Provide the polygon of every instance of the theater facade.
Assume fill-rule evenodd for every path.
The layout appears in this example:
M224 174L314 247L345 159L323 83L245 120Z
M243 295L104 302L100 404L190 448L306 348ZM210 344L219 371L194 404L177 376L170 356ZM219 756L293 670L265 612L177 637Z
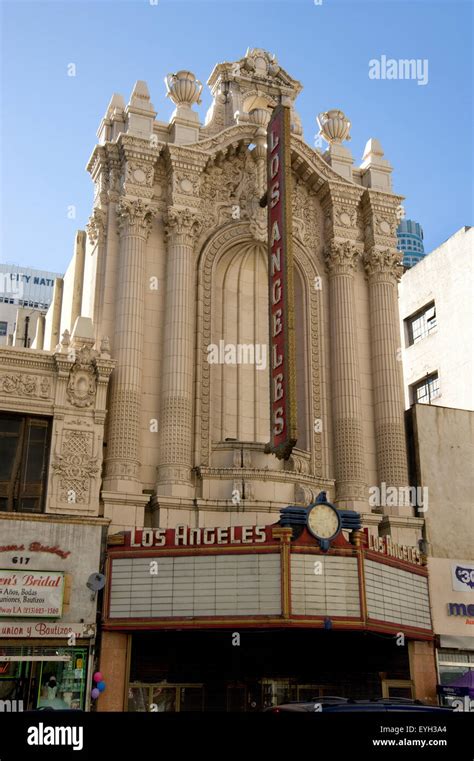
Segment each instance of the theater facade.
M73 258L63 279L56 280L53 302L35 340L38 351L48 354L61 344L65 374L76 360L67 348L77 320L88 319L95 349L114 363L108 389L98 514L109 522L108 583L102 614L100 669L108 686L97 702L98 710L132 710L165 700L172 707L255 708L284 695L297 696L327 692L397 693L436 700L435 651L427 600L425 559L419 553L424 515L403 499L373 499L374 491L399 495L409 486L401 370L397 283L402 270L396 235L401 197L392 190L391 167L378 140L369 136L360 166L346 146L352 124L343 111L314 104L325 151L304 139L296 101L303 88L268 51L250 48L240 60L217 64L207 82L213 100L205 119L198 113L202 84L186 69L166 76L167 95L176 107L169 121L161 120L145 82L137 82L128 101L114 93L98 129L98 141L87 164L94 186L93 210L85 230L77 233ZM281 458L270 452L270 379L290 338L285 334L277 347L269 341L269 209L261 205L267 186L267 124L279 105L290 113L286 220L290 226L292 294L286 293L284 313L271 312L275 326L286 320L294 332L295 359L285 371L294 387L295 443ZM339 524L337 541L317 543L302 523L290 523L324 491L340 513L326 518ZM157 575L146 576L151 562L157 562ZM345 513L359 516L359 528Z

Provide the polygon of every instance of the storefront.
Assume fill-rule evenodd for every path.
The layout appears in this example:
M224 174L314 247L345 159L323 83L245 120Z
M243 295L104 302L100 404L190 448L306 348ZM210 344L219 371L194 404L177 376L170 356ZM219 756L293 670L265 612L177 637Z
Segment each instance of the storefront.
M2 543L0 547L0 699L3 710L29 710L39 708L61 708L88 710L96 631L97 594L87 586L89 576L100 571L101 549L106 522L100 519L64 518L41 515L24 516L5 514L0 521Z
M253 711L287 700L318 698L325 695L360 697L416 697L435 702L434 651L426 570L415 548L401 547L385 539L369 550L368 536L364 531L340 532L325 553L308 528L276 525L223 528L187 528L138 530L109 538L101 672L116 669L123 675L123 685L115 684L116 696L122 695L122 703L103 703L99 710L158 711Z
M437 650L438 692L442 704L452 705L457 711L467 711L474 712L474 563L464 560L429 558L430 584L434 628L439 646Z

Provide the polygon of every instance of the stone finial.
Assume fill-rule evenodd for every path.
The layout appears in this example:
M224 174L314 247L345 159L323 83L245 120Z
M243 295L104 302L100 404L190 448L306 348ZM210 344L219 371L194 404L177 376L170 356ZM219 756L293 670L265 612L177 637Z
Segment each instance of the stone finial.
M127 120L126 129L128 134L148 139L153 133L153 123L156 116L156 112L150 99L150 96L146 82L140 80L135 83L129 102L126 107L125 114Z
M127 108L141 109L142 111L154 112L153 104L151 102L148 87L146 82L141 80L137 80L134 86Z
M110 356L110 340L108 336L104 336L101 340L100 347L100 353L101 355Z
M126 106L125 101L122 95L115 92L112 96L106 111L106 118L112 119L118 115L123 114Z
M351 127L351 123L342 110L333 109L326 112L320 113L317 117L317 122L320 128L320 134L330 145L335 144L340 144L344 141L351 139L349 133Z
M70 342L71 344L70 336L70 332L66 328L62 334L60 342L58 342L55 348L55 352L58 353L66 354L69 352Z
M353 158L349 149L341 144L343 141L351 139L349 133L351 127L351 123L342 110L333 109L326 112L320 113L317 117L317 122L320 128L319 135L329 143L329 147L323 157L332 168L347 180L352 181L352 170Z
M177 107L184 106L189 108L195 103L199 105L201 101L200 97L203 87L202 83L198 80L192 72L185 70L181 70L174 74L168 74L164 79L167 89L167 95Z
M362 184L366 187L373 188L379 190L391 192L391 176L392 168L389 161L384 159L384 152L378 139L372 138L367 141L364 151L363 158L360 168L363 170L362 179Z
M164 79L167 89L167 95L176 106L171 118L171 125L170 134L172 142L182 144L196 142L199 138L199 115L191 109L193 105L202 103L200 97L203 86L191 71L181 70L174 74L168 74Z

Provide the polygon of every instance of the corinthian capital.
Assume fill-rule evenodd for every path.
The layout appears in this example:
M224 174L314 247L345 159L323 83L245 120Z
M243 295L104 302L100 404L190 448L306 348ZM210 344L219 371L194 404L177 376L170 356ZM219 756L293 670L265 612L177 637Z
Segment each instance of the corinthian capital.
M366 272L369 279L378 279L398 281L401 277L403 270L402 262L403 258L403 253L394 248L381 249L373 246L364 256L364 263Z
M168 240L176 240L187 245L192 246L198 235L202 226L202 222L199 215L187 208L179 209L169 206L165 223L165 231Z
M325 248L324 255L327 269L330 276L341 274L352 274L356 267L359 254L359 248L350 241L342 241L340 242L332 240Z
M131 235L141 237L147 239L151 229L153 217L158 209L149 202L139 198L133 200L122 197L119 202L117 208L118 225L121 235Z
M97 242L102 243L105 237L106 223L106 212L98 208L94 208L92 213L86 226L86 230L91 244L93 245Z

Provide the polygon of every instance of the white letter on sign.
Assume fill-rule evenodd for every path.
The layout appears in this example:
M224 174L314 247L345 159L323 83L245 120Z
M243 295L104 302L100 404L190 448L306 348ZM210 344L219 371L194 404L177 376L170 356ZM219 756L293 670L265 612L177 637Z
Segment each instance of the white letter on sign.
M279 241L280 239L281 238L277 221L274 221L272 228L271 241L271 246L273 246L275 242L275 241Z
M272 290L272 304L275 305L281 300L282 291L281 288L281 281L282 280L278 279L274 282Z
M272 179L276 176L279 170L279 156L280 155L276 154L272 157L270 168L270 174Z
M273 337L274 337L280 333L281 333L282 329L282 321L281 323L282 310L278 309L273 316Z
M278 350L276 345L273 346L273 351L272 368L275 369L280 366L283 362L283 356L280 354L278 354Z
M271 152L278 146L279 142L279 137L276 137L276 141L275 139L275 135L273 131L271 134L271 139L270 144L271 142L271 149L270 147Z
M278 407L274 414L274 436L279 435L282 433L284 426L283 411L283 407Z
M283 396L283 384L282 386L283 378L283 374L277 374L274 379L274 401L280 400Z
M272 185L271 190L271 197L270 208L274 208L279 201L280 197L279 184L279 182L277 182Z

